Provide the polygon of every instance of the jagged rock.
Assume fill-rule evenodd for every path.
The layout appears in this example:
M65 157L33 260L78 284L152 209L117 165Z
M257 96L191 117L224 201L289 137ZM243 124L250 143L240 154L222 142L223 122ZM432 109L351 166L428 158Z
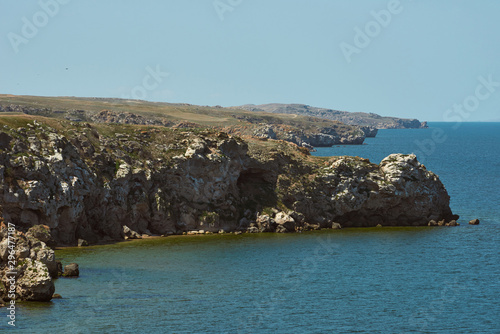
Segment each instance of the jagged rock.
M428 224L428 226L436 226L439 224L434 220L430 220Z
M253 135L260 138L272 139L276 139L278 137L277 136L272 126L270 125L264 125L255 129Z
M478 225L480 223L479 219L472 219L474 220L470 220L469 223L469 224L474 225Z
M270 215L264 214L266 215L259 215L256 220L256 223L258 228L260 232L271 232L275 231L276 225L276 223L274 219L269 216Z
M69 265L64 266L64 271L63 276L66 277L78 277L79 275L79 268L78 264L74 263L67 264Z
M274 219L277 225L277 231L282 229L282 227L288 232L292 232L294 231L296 226L295 221L292 217L284 212L281 212L277 213Z
M457 223L457 221L456 220L453 220L449 221L449 222L444 225L446 226L458 226L461 224Z
M21 265L17 270L19 271L19 275L16 281L17 285L16 292L18 300L35 301L50 301L55 290L55 287L47 269L46 265L39 261L28 258L21 261ZM8 282L4 281L4 285L8 285Z
M29 228L29 229L26 234L27 236L31 236L47 244L47 246L52 247L50 248L55 247L56 243L51 234L50 233L50 229L48 226L44 225L36 225Z

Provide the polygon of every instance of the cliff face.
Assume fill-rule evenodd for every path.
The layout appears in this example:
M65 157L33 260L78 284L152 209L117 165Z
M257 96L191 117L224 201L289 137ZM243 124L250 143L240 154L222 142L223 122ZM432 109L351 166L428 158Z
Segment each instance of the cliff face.
M215 131L190 131L132 126L76 124L26 116L21 120L4 125L0 134L0 203L5 221L14 223L21 231L38 224L47 225L58 245L76 245L78 239L84 239L91 243L108 240L121 240L132 231L142 234L169 234L193 231L275 231L282 232L313 228L345 226L406 225L427 225L430 220L453 219L449 204L449 196L437 176L419 164L414 155L391 155L378 166L360 158L338 157L327 160L309 156L290 143L272 140L245 140Z

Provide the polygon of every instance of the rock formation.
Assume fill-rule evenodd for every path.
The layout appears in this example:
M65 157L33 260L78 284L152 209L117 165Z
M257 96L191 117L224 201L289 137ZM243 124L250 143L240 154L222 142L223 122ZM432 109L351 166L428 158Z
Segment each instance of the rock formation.
M25 120L25 124L17 127L2 126L5 149L0 149L0 203L5 221L14 223L23 231L40 224L47 226L51 238L59 245L77 245L79 238L91 244L101 241L121 240L125 237L137 237L144 234L174 234L202 230L207 232L230 231L286 232L308 229L354 226L398 225L427 225L431 219L436 221L457 219L449 209L449 197L439 178L419 163L414 155L390 155L378 165L357 157L334 157L327 160L306 155L292 144L277 140L265 141L230 136L223 132L204 130L193 130L79 123L53 122L49 125L41 119ZM43 231L31 231L43 235Z

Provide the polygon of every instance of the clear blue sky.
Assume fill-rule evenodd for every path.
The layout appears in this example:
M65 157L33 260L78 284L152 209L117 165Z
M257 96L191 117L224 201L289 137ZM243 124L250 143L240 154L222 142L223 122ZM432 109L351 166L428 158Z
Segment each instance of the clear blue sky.
M398 7L390 1L366 0L152 0L134 1L73 0L54 8L54 0L30 1L0 0L0 93L30 95L120 97L136 92L145 93L146 100L228 106L252 103L299 103L350 111L374 112L379 114L438 121L459 115L456 111L445 112L455 104L462 104L466 99L471 111L461 115L464 121L500 120L500 86L478 88L481 99L474 98L480 77L500 82L500 0L469 1L457 0L401 0ZM369 44L358 36L358 51L346 58L340 45L355 47L356 26L363 31L370 28ZM391 5L393 10L389 21L384 15L377 24L371 11L387 10ZM170 73L156 81L148 75L147 67ZM31 24L39 31L29 30Z

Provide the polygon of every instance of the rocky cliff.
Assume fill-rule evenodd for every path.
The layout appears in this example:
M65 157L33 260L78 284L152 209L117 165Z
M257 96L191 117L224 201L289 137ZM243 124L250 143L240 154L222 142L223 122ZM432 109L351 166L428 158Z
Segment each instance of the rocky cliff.
M430 220L456 220L449 207L449 197L438 177L419 163L414 155L390 155L378 165L357 157L334 157L329 159L311 156L294 144L278 140L242 138L214 130L198 129L176 129L131 125L77 123L27 115L0 118L0 203L5 221L14 223L22 232L39 223L48 226L52 237L58 245L76 245L79 239L91 243L157 234L163 235L184 233L245 231L252 232L266 231L287 232L309 229L354 226L399 225L427 225Z
M427 128L427 123L414 119L407 119L395 117L381 116L374 113L352 112L341 111L325 108L320 108L302 104L283 104L273 103L271 104L255 105L251 104L235 107L245 110L256 112L265 112L285 114L292 114L317 117L330 120L339 121L347 124L365 127L365 134L369 137L376 135L376 132L369 132L368 129L372 129L371 131L378 129L413 128Z

